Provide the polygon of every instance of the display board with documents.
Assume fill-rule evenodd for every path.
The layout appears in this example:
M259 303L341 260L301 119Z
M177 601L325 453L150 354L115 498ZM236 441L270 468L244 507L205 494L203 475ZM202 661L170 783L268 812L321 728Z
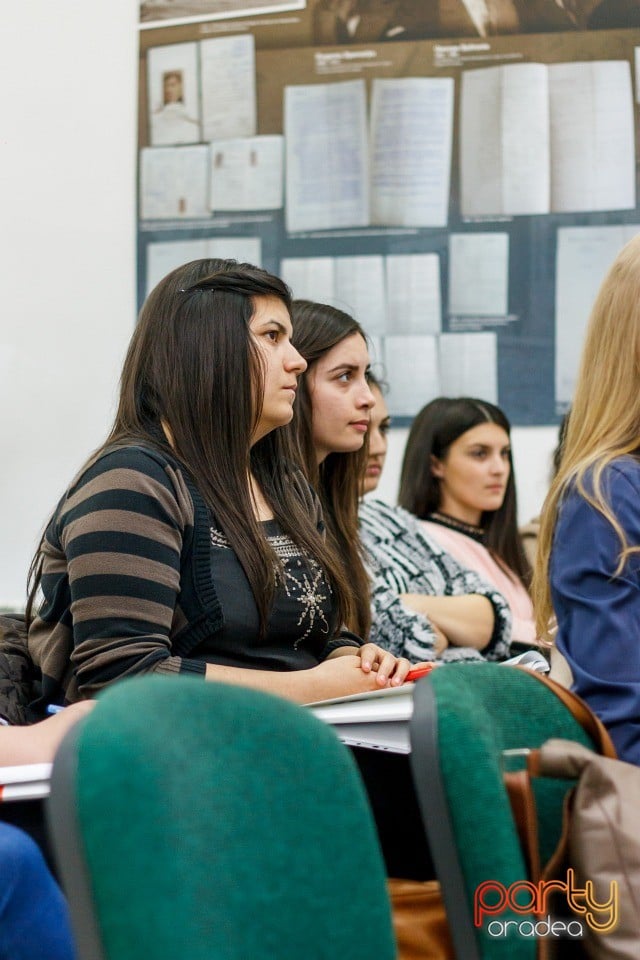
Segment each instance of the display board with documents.
M569 22L550 0L510 21L497 34L475 16L430 20L421 3L385 4L387 21L379 26L369 3L343 27L326 28L336 4L291 5L268 12L237 6L224 16L213 0L199 21L198 6L179 23L167 22L159 4L147 3L140 37L139 298L141 302L164 270L209 253L257 262L287 279L296 297L323 300L355 314L372 338L373 360L383 366L393 423L404 424L435 395L474 395L501 404L515 425L556 423L571 399L579 350L594 292L623 241L640 229L637 183L640 28L615 21L616 29L595 29L589 17Z

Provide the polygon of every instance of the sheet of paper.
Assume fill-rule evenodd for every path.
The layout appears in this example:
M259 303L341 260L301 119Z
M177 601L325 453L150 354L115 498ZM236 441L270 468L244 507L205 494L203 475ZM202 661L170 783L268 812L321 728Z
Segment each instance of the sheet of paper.
M302 258L285 258L280 261L280 275L292 290L295 299L304 299L321 303L333 304L335 299L335 260L331 257L326 257Z
M560 405L571 404L588 319L599 288L611 264L623 246L640 231L640 223L629 225L581 227L567 227L558 229L556 260L555 346L555 383L556 403Z
M440 378L442 394L446 396L469 396L485 400L494 404L498 404L497 353L497 336L494 332L461 333L447 333L440 336L438 346L439 350Z
M198 45L194 42L151 47L148 52L147 67L149 132L150 142L152 146L197 143L200 139L200 123L198 73Z
M548 74L545 64L523 63L463 72L461 88L460 151L461 210L464 217L549 213L550 188Z
M304 704L330 723L337 718L339 722L362 721L408 719L411 715L415 685L411 682L397 687L388 687L367 692L346 695ZM344 706L358 703L358 707ZM327 707L332 708L325 713L319 711L324 711Z
M212 211L253 210L265 210L278 209L283 206L283 155L284 141L282 136L273 135L212 142L210 146L210 207Z
M0 767L0 803L8 802L27 801L46 798L50 792L51 763L34 763L30 764Z
M6 784L36 782L50 779L52 767L51 762L45 762L41 763L31 763L15 765L0 766L0 784Z
M447 225L448 216L453 118L454 78L430 78L410 77L395 79L374 79L372 84L371 133L370 143L371 165L372 223L386 225L432 227Z
M551 206L553 211L565 212L635 208L635 152L634 109L630 65L626 60L553 64L549 66L551 141Z
M449 238L449 311L450 315L473 316L505 316L508 311L508 281L509 235L505 233L488 233L451 234Z
M238 261L261 266L261 239L257 237L226 237L222 238L150 243L146 251L147 258L146 289L147 295L160 280L175 268L196 259L207 258L234 259Z
M289 232L363 226L369 224L369 189L365 82L361 79L343 82L285 87L284 110L284 125L286 144L286 227Z
M140 162L140 219L164 219L209 217L208 200L208 162L209 148L205 145L179 147L142 148Z
M417 254L413 255L390 255L386 257L387 319L387 326L390 333L399 334L435 334L441 331L441 302L440 259L437 254Z
M375 335L386 331L386 304L384 270L384 260L382 256L353 257L339 257L335 259L335 302L338 307L351 315L362 324L366 332Z
M384 362L389 389L386 398L389 411L392 416L414 416L427 403L441 394L438 359L437 340L436 336L387 336L384 340Z
M146 250L146 292L147 296L160 280L177 267L194 260L206 257L206 239L165 242L153 242L148 244Z
M201 89L203 138L207 141L252 136L256 134L255 42L253 34L247 34L207 39L200 42Z
M206 256L210 258L233 259L241 263L246 263L262 267L262 242L260 237L227 237L211 238L207 240L207 249Z

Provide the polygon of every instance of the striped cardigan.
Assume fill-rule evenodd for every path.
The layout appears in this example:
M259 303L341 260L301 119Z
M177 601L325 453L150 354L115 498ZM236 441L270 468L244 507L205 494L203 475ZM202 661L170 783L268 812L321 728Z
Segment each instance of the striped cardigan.
M143 672L171 674L188 673L205 676L206 662L188 657L201 641L219 631L223 624L222 610L212 577L210 554L211 516L199 492L177 461L156 448L131 444L107 448L81 472L64 495L46 529L43 545L42 603L28 633L29 654L42 675L42 696L31 705L31 719L36 719L50 702L71 702L91 696L116 679ZM300 484L300 491L320 525L319 508L309 488ZM326 656L331 646L360 645L361 641L345 639L327 644Z

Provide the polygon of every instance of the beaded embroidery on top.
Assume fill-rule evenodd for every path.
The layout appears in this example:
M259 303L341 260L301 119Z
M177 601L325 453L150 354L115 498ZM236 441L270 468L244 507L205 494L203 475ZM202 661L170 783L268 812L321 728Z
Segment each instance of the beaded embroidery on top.
M295 650L310 635L318 620L321 625L322 633L328 635L330 628L322 606L331 598L331 590L322 569L314 558L309 556L286 534L267 535L267 540L282 563L282 570L276 570L276 584L282 587L287 597L299 605L300 613L296 626L306 628L293 644ZM212 546L223 549L230 549L229 543L223 532L214 527L210 527L210 538Z

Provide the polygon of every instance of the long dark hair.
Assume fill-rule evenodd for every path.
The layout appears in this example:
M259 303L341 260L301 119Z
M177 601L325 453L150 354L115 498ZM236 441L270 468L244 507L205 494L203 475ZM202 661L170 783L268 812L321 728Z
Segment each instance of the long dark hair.
M259 353L249 328L257 297L275 297L291 310L291 294L284 281L255 266L230 260L201 259L177 268L160 281L143 304L122 370L119 403L111 433L92 459L110 445L140 442L153 445L183 463L245 570L259 611L261 630L265 631L279 563L255 516L248 477L253 474L282 529L305 551L317 558L332 583L336 576L336 561L328 551L311 515L310 504L296 478L295 456L288 433L277 428L251 446L251 438L261 412L254 398L263 396L263 371ZM37 553L30 572L29 617L41 575L42 558Z
M366 335L355 319L342 311L329 305L294 299L292 307L293 343L308 364L306 373L300 378L292 425L300 453L301 461L309 479L320 497L329 536L338 552L341 561L347 606L343 623L350 629L366 639L370 628L370 586L362 555L362 548L358 532L358 502L360 485L367 459L367 445L352 453L331 453L318 466L312 431L313 410L308 385L308 377L316 362L331 349L346 338L357 332L366 342Z
M473 398L452 398L440 397L426 405L417 415L412 424L406 446L402 465L399 498L400 505L423 520L440 507L440 487L438 478L433 476L431 458L444 459L450 446L463 434L474 427L487 422L494 423L501 427L510 435L511 425L501 409L486 401ZM485 531L485 544L494 558L506 571L515 574L527 588L531 579L531 570L517 529L517 505L515 480L511 452L509 456L510 468L503 504L497 510L483 513L482 524Z

